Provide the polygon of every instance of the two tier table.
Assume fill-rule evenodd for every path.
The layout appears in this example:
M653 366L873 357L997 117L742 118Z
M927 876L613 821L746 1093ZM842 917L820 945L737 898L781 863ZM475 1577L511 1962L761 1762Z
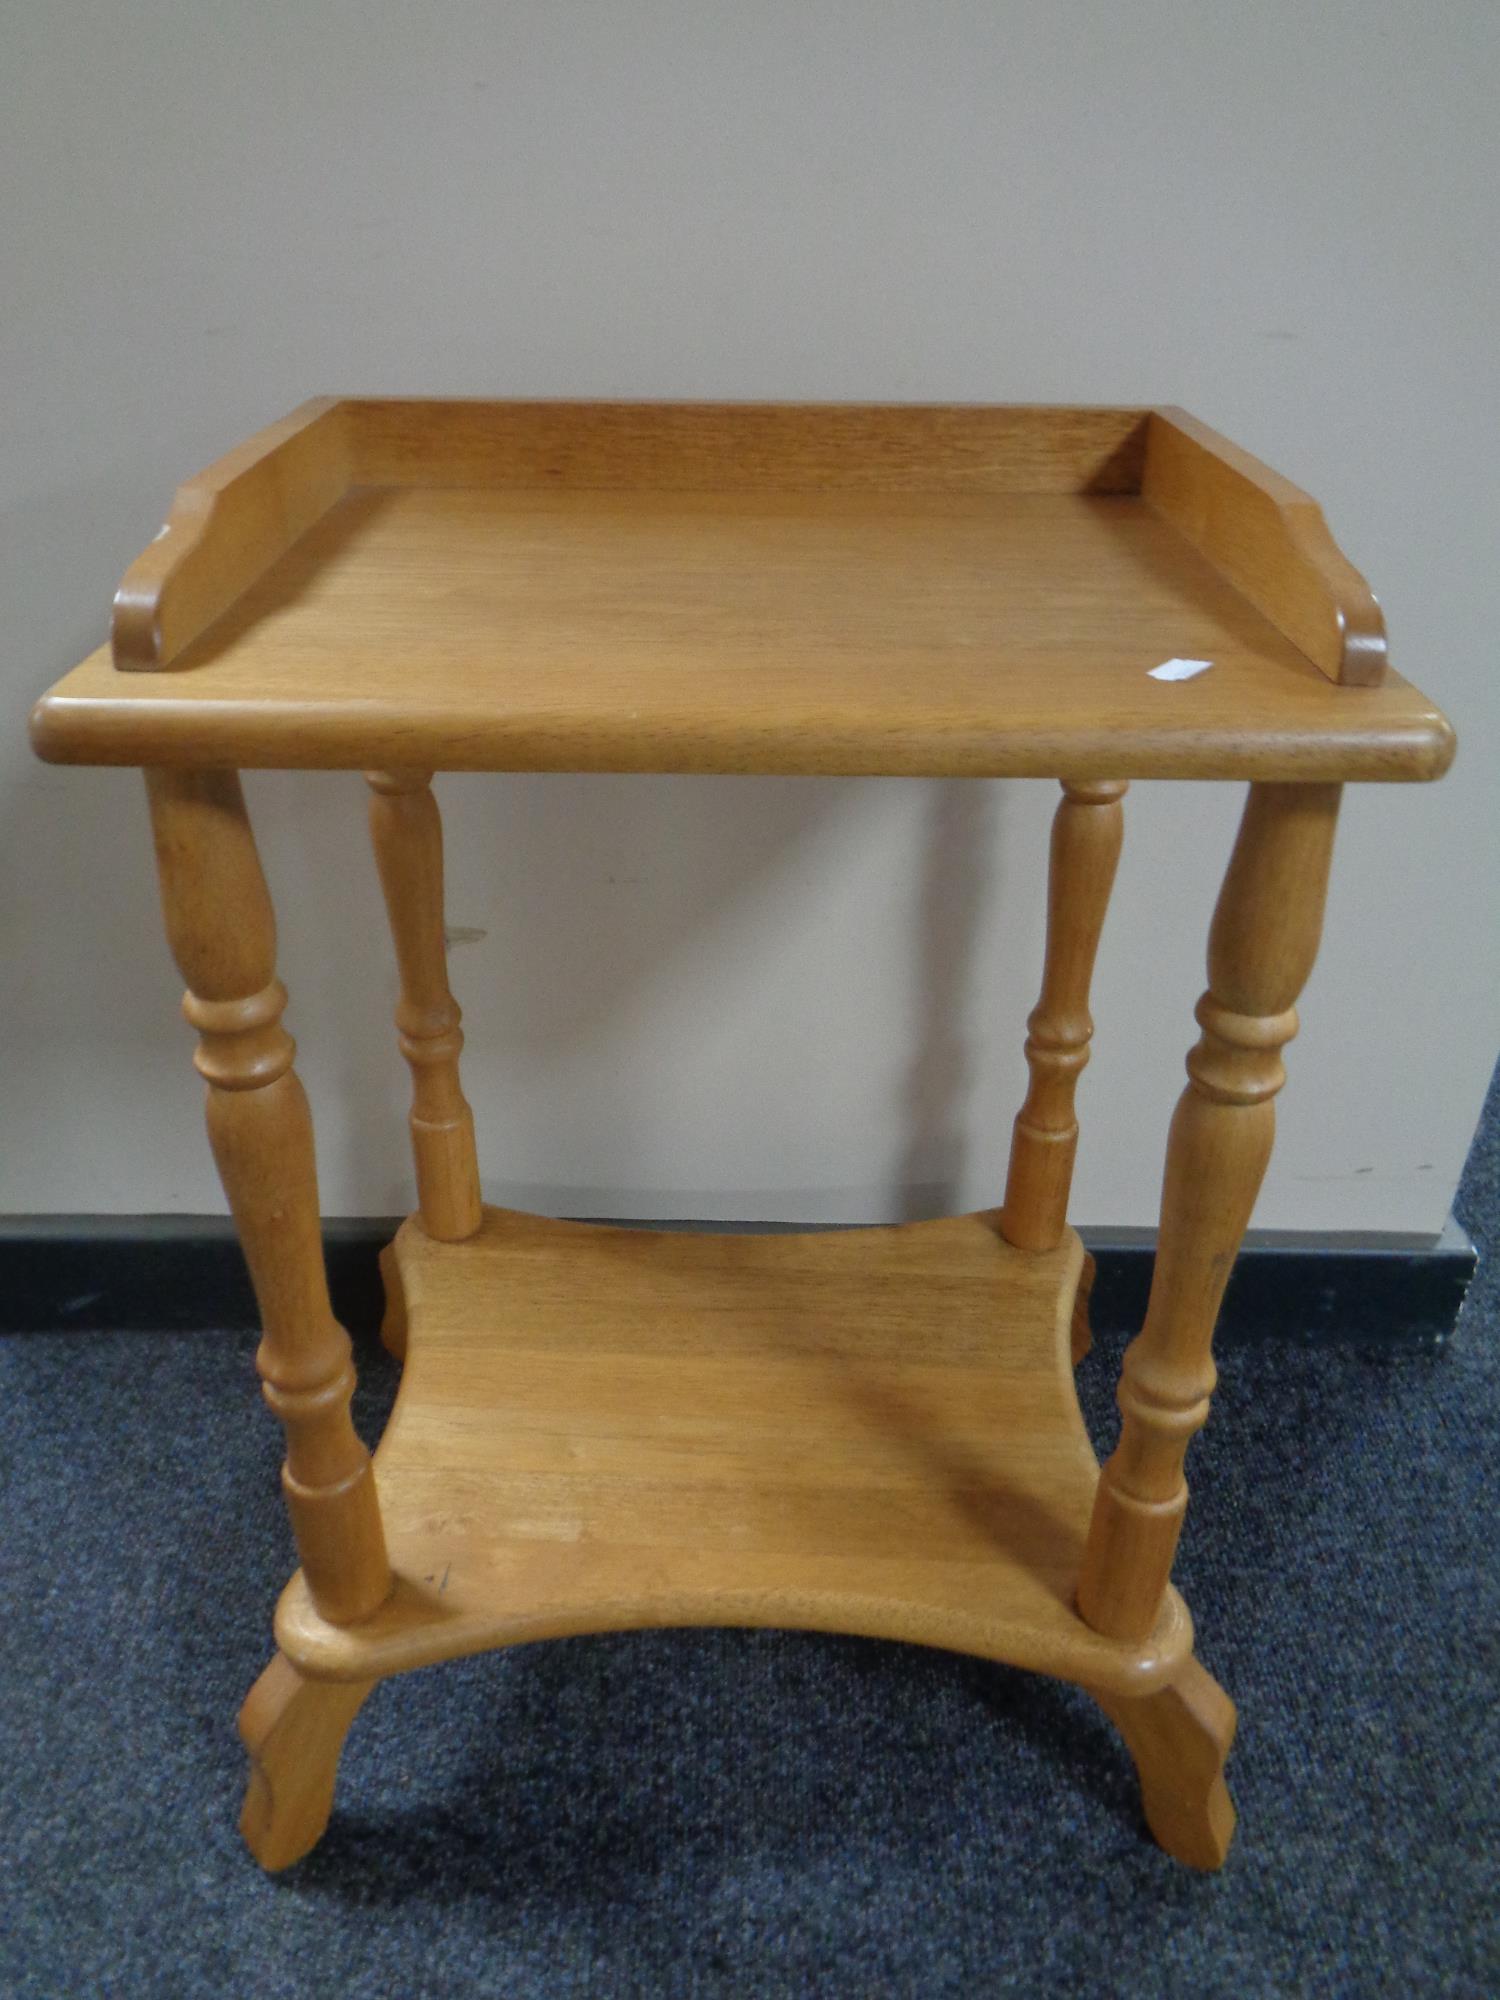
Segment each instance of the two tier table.
M116 595L111 640L42 698L31 727L44 759L144 770L170 944L186 981L213 1148L258 1293L264 1395L286 1429L284 1488L301 1562L276 1611L277 1651L240 1715L252 1767L242 1831L267 1868L304 1855L326 1826L345 1731L378 1680L520 1640L632 1627L725 1623L833 1630L951 1647L1077 1682L1104 1706L1138 1765L1147 1822L1166 1850L1199 1868L1223 1861L1235 1818L1222 1776L1235 1710L1194 1655L1191 1621L1169 1578L1186 1502L1184 1453L1208 1411L1214 1318L1267 1161L1295 1003L1316 951L1341 784L1439 777L1454 747L1444 717L1387 666L1380 611L1304 494L1179 411L1120 408L795 406L327 399L308 404L190 481ZM441 829L430 778L439 770L1043 777L1062 782L1051 847L1045 961L1003 1201L982 1213L902 1226L757 1236L659 1232L572 1223L483 1206L443 942ZM245 766L362 771L400 980L399 1045L412 1069L417 1208L384 1255L388 1344L405 1357L396 1407L372 1460L350 1424L351 1352L325 1288L311 1126L276 979L273 917L237 775ZM1119 849L1128 780L1246 780L1248 801L1211 928L1199 1035L1170 1133L1151 1303L1121 1371L1119 1444L1101 1470L1082 1426L1071 1371L1088 1342L1089 1259L1066 1220L1092 969ZM1212 663L1178 680L1152 672L1171 659Z

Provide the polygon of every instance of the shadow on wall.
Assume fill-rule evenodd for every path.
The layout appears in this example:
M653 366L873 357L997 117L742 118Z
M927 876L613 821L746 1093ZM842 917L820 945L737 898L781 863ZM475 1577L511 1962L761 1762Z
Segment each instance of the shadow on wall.
M917 912L917 1005L904 1101L907 1138L897 1171L904 1219L915 1220L954 1212L961 1204L970 1144L965 1112L971 1101L976 1025L968 1016L978 937L991 894L996 863L997 789L994 783L954 780L931 785L924 835L921 892Z
M737 1115L756 1123L757 1075L771 1097L854 1052L855 1092L868 1083L900 1116L898 1141L871 1161L889 1212L913 1219L959 1206L968 1154L966 1098L974 1071L970 1007L976 942L992 886L999 804L993 784L905 782L893 822L881 817L892 796L884 781L530 775L441 777L436 783L447 835L451 975L471 1039L464 1072L492 1197L568 1211L568 1191L548 1182L544 1161L562 1155L598 1162L598 1184L627 1186L638 1143L671 1152L674 1119L697 1129L683 1138L735 1150ZM389 963L370 863L357 893L311 854L292 866L307 897L316 957L298 940L297 986L324 1020L338 1016L339 1114L346 1172L368 1180L371 1160L391 1164L390 1209L407 1206L404 1072L394 1058ZM328 965L378 965L377 992L333 991ZM816 1106L796 1095L786 1143L818 1138ZM859 937L869 935L871 982L886 1013L868 1020L859 967ZM363 822L363 785L339 781L337 813ZM349 829L308 824L303 838L324 855ZM879 866L848 867L869 836L882 850ZM716 1143L705 1136L704 1098L723 1108ZM846 907L829 912L830 884L848 883ZM685 1096L664 1106L657 1098L664 1081ZM889 1086L881 1073L886 1048L896 1066ZM692 1038L676 1061L669 1035ZM901 992L898 1019L889 1018L892 986ZM516 1169L539 1185L515 1188Z
M472 1102L488 1198L568 1210L567 1193L515 1189L515 1173L546 1183L547 1162L561 1155L595 1160L602 1185L622 1180L619 1161L629 1162L665 1061L661 1022L680 1011L683 982L714 983L718 965L750 950L747 940L777 936L779 901L810 868L808 856L840 809L840 786L831 782L564 774L463 774L440 776L435 787L444 823L451 982L466 1019L465 1089ZM349 1076L345 1136L351 1174L375 1156L401 1169L392 1208L407 1207L404 1070L392 1091L371 1091L370 1076L391 1073L394 1056L389 1010L395 986L377 892L372 887L380 995L375 1014L362 1005L360 1043L344 1050L362 1076ZM697 1013L678 1068L699 1073L730 1113L748 1081L731 1046L713 1074L720 1022ZM317 927L347 924L342 898L325 873L319 878ZM363 954L369 947L350 936L345 949ZM353 804L363 832L363 798ZM753 956L742 977L756 979Z
M886 781L501 775L438 779L448 846L449 923L479 933L452 946L452 978L472 1031L467 1080L484 1154L487 1133L512 1175L542 1161L557 1130L560 1154L600 1161L600 1184L624 1186L643 1129L665 1151L675 1118L697 1126L698 1146L736 1148L735 1117L753 1102L760 1074L770 1095L828 1068L835 1093L879 1092L868 1124L889 1134L880 1104L900 1108L898 1131L869 1162L892 1211L910 1219L954 1210L969 1162L976 945L992 893L1000 803L991 783L902 781L894 798ZM146 813L136 773L32 768L7 799L8 851L41 857L30 878L38 899L74 913L67 926L46 928L36 908L11 912L19 928L53 940L10 996L18 1047L30 1033L75 1044L83 1069L120 1080L114 1118L131 1118L132 1088L171 1088L171 1198L156 1187L157 1160L124 1146L133 1187L113 1207L221 1209L197 1112L188 1030L176 1017L177 980L160 931ZM288 1018L316 1115L324 1209L396 1213L412 1203L406 1132L407 1081L390 1020L395 978L366 827L367 789L356 773L248 774L245 788L279 918L279 968L290 990ZM8 1119L9 1142L30 1159L66 1144L66 1122L18 1086ZM657 1103L664 1065L684 1077L685 1101ZM794 1098L809 1146L821 1139L817 1104ZM662 1015L694 1045L675 1063ZM103 1199L62 1197L35 1206L103 1207ZM780 954L756 1019L766 952ZM860 940L869 937L870 987L861 989ZM53 1187L70 1180L66 1158L51 1169ZM859 1045L852 1084L840 1059ZM805 1019L809 1040L798 1048L788 1039Z

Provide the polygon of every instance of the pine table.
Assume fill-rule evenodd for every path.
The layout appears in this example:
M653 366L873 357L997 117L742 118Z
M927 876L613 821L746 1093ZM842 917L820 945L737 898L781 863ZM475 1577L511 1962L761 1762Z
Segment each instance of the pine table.
M319 399L190 480L115 597L111 639L38 703L32 740L49 761L141 767L149 793L167 932L185 981L212 1142L260 1302L264 1396L286 1429L284 1489L301 1563L276 1611L276 1652L240 1715L252 1771L241 1827L268 1869L303 1856L326 1827L344 1734L376 1682L424 1665L522 1640L643 1626L775 1624L951 1647L1078 1683L1102 1704L1136 1760L1147 1822L1164 1848L1198 1868L1222 1863L1235 1823L1223 1776L1235 1710L1200 1662L1171 1570L1185 1508L1184 1453L1208 1414L1215 1315L1269 1156L1282 1053L1317 946L1341 785L1440 777L1454 751L1447 721L1388 666L1380 610L1306 495L1180 411L1082 407L800 406ZM1046 958L1003 1200L987 1212L894 1227L721 1236L585 1225L483 1206L444 949L441 832L431 775L450 770L1045 777L1062 782L1050 851ZM398 1044L410 1067L418 1207L384 1255L387 1343L405 1359L395 1412L372 1460L351 1424L352 1354L325 1287L311 1122L282 1017L273 917L237 775L245 767L361 770L399 973ZM1208 938L1208 985L1169 1142L1151 1303L1121 1370L1119 1444L1101 1470L1082 1427L1071 1370L1087 1346L1090 1261L1066 1220L1092 969L1116 865L1129 780L1244 780L1248 799Z

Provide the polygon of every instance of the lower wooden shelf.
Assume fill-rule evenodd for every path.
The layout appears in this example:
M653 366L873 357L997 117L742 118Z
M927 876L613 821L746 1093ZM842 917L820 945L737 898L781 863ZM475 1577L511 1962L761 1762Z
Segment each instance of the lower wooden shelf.
M1191 1619L1174 1592L1147 1642L1123 1645L1091 1631L1072 1604L1098 1470L1071 1382L1070 1324L1084 1256L1076 1235L1042 1255L1012 1249L985 1214L886 1228L738 1237L592 1226L487 1208L481 1232L461 1244L440 1244L410 1219L385 1255L392 1344L408 1342L403 1383L374 1463L396 1588L376 1614L354 1627L331 1626L314 1611L299 1572L277 1610L277 1642L308 1677L364 1681L505 1644L612 1629L709 1624L814 1628L938 1645L1058 1676L1113 1695L1142 1695L1165 1683L1192 1649Z

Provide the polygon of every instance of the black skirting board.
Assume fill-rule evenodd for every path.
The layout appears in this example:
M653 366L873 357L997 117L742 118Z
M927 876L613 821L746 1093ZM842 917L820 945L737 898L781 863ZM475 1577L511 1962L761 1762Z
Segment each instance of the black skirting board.
M254 1300L232 1225L226 1217L85 1216L0 1217L0 1331L242 1329L257 1325ZM1349 1342L1402 1350L1434 1348L1451 1334L1476 1263L1474 1247L1452 1224L1434 1246L1414 1246L1405 1240L1292 1238L1249 1241L1240 1254L1219 1321L1219 1341L1278 1339ZM325 1222L325 1247L334 1312L353 1333L377 1328L383 1302L377 1255L396 1229L398 1218L355 1218ZM1082 1231L1098 1265L1090 1312L1096 1332L1116 1332L1140 1326L1150 1286L1153 1246L1146 1232Z

